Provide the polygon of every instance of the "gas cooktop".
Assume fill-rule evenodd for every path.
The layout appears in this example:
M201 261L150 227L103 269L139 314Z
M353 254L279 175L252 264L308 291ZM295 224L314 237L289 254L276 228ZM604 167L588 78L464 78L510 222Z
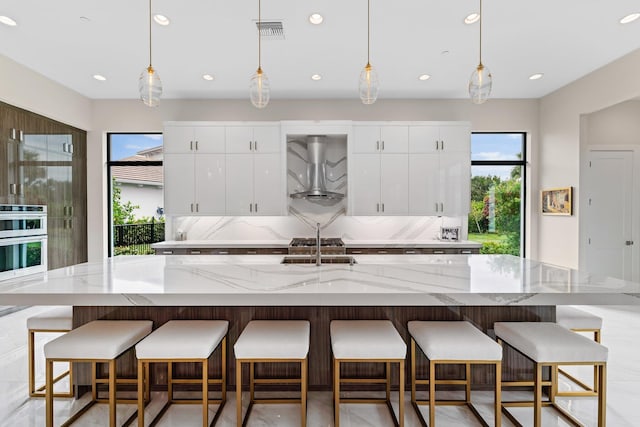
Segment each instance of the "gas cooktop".
M317 238L293 238L289 245L289 254L309 254L311 255L316 253L317 243ZM346 253L345 246L341 238L320 238L321 253L326 254L342 254Z

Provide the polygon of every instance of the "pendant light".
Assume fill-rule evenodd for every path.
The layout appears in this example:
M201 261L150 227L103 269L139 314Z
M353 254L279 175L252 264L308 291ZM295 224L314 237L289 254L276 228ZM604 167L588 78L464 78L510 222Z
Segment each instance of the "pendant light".
M261 20L261 0L258 0L258 67L256 71L250 79L250 99L252 104L257 108L261 109L266 107L269 102L270 96L270 84L268 78L261 67L261 37L262 33Z
M359 85L359 92L362 102L367 105L375 103L378 96L379 86L378 76L376 70L370 65L370 0L367 0L367 64L360 74Z
M490 95L492 84L492 76L490 70L482 64L482 22L483 18L482 5L482 0L480 0L479 36L479 64L470 77L469 86L469 92L472 102L476 104L481 104L487 101Z
M139 87L140 98L144 104L150 107L154 107L159 105L160 97L162 94L162 83L158 74L152 66L152 45L151 28L152 30L151 0L149 0L149 66L140 73L138 89Z

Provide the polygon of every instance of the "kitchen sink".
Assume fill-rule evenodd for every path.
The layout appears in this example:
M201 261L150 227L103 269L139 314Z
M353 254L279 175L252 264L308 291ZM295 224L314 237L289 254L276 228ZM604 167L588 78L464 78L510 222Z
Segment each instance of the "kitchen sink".
M356 263L355 259L351 256L321 256L321 264L348 264L352 265ZM316 264L316 257L285 256L281 263L284 264Z

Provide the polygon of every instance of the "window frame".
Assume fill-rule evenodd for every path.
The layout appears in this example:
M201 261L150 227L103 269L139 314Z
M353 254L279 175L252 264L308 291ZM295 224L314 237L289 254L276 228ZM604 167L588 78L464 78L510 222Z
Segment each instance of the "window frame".
M109 222L108 233L108 248L107 253L109 258L113 256L113 234L112 189L112 167L117 166L163 166L163 161L127 161L111 160L111 139L112 135L163 135L163 132L107 132L107 164L107 209Z
M481 132L471 132L471 136L478 134L500 135L509 134L511 135L516 134L522 136L522 154L520 160L471 160L471 166L521 166L522 170L521 195L521 221L520 225L521 247L521 257L526 258L526 245L527 241L525 232L526 228L527 214L527 200L528 196L527 189L527 133L523 131L509 131L491 132L483 131ZM472 143L469 147L472 148Z

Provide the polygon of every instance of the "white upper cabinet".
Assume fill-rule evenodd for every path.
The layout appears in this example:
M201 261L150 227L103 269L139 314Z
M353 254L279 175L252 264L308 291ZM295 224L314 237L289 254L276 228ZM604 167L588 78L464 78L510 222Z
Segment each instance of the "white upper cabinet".
M251 126L245 126L235 125L226 127L226 153L281 153L280 125L267 124L269 125Z
M164 153L193 153L197 152L206 153L225 153L225 130L224 126L203 126L169 125L164 128L163 137Z
M468 124L435 124L431 125L417 125L409 127L409 153L431 153L447 151L457 151L470 152L470 129Z
M349 173L349 177L354 181L352 186L353 208L353 215L408 215L408 154L401 154L355 153L352 162L353 171Z
M378 152L391 153L408 153L408 147L409 135L408 131L409 127L405 125L373 125L358 123L353 127L354 140L353 153L374 153Z
M409 130L409 215L459 216L468 214L470 203L470 187L471 171L470 148L470 126L466 123L454 123L450 124L428 124L411 126Z

